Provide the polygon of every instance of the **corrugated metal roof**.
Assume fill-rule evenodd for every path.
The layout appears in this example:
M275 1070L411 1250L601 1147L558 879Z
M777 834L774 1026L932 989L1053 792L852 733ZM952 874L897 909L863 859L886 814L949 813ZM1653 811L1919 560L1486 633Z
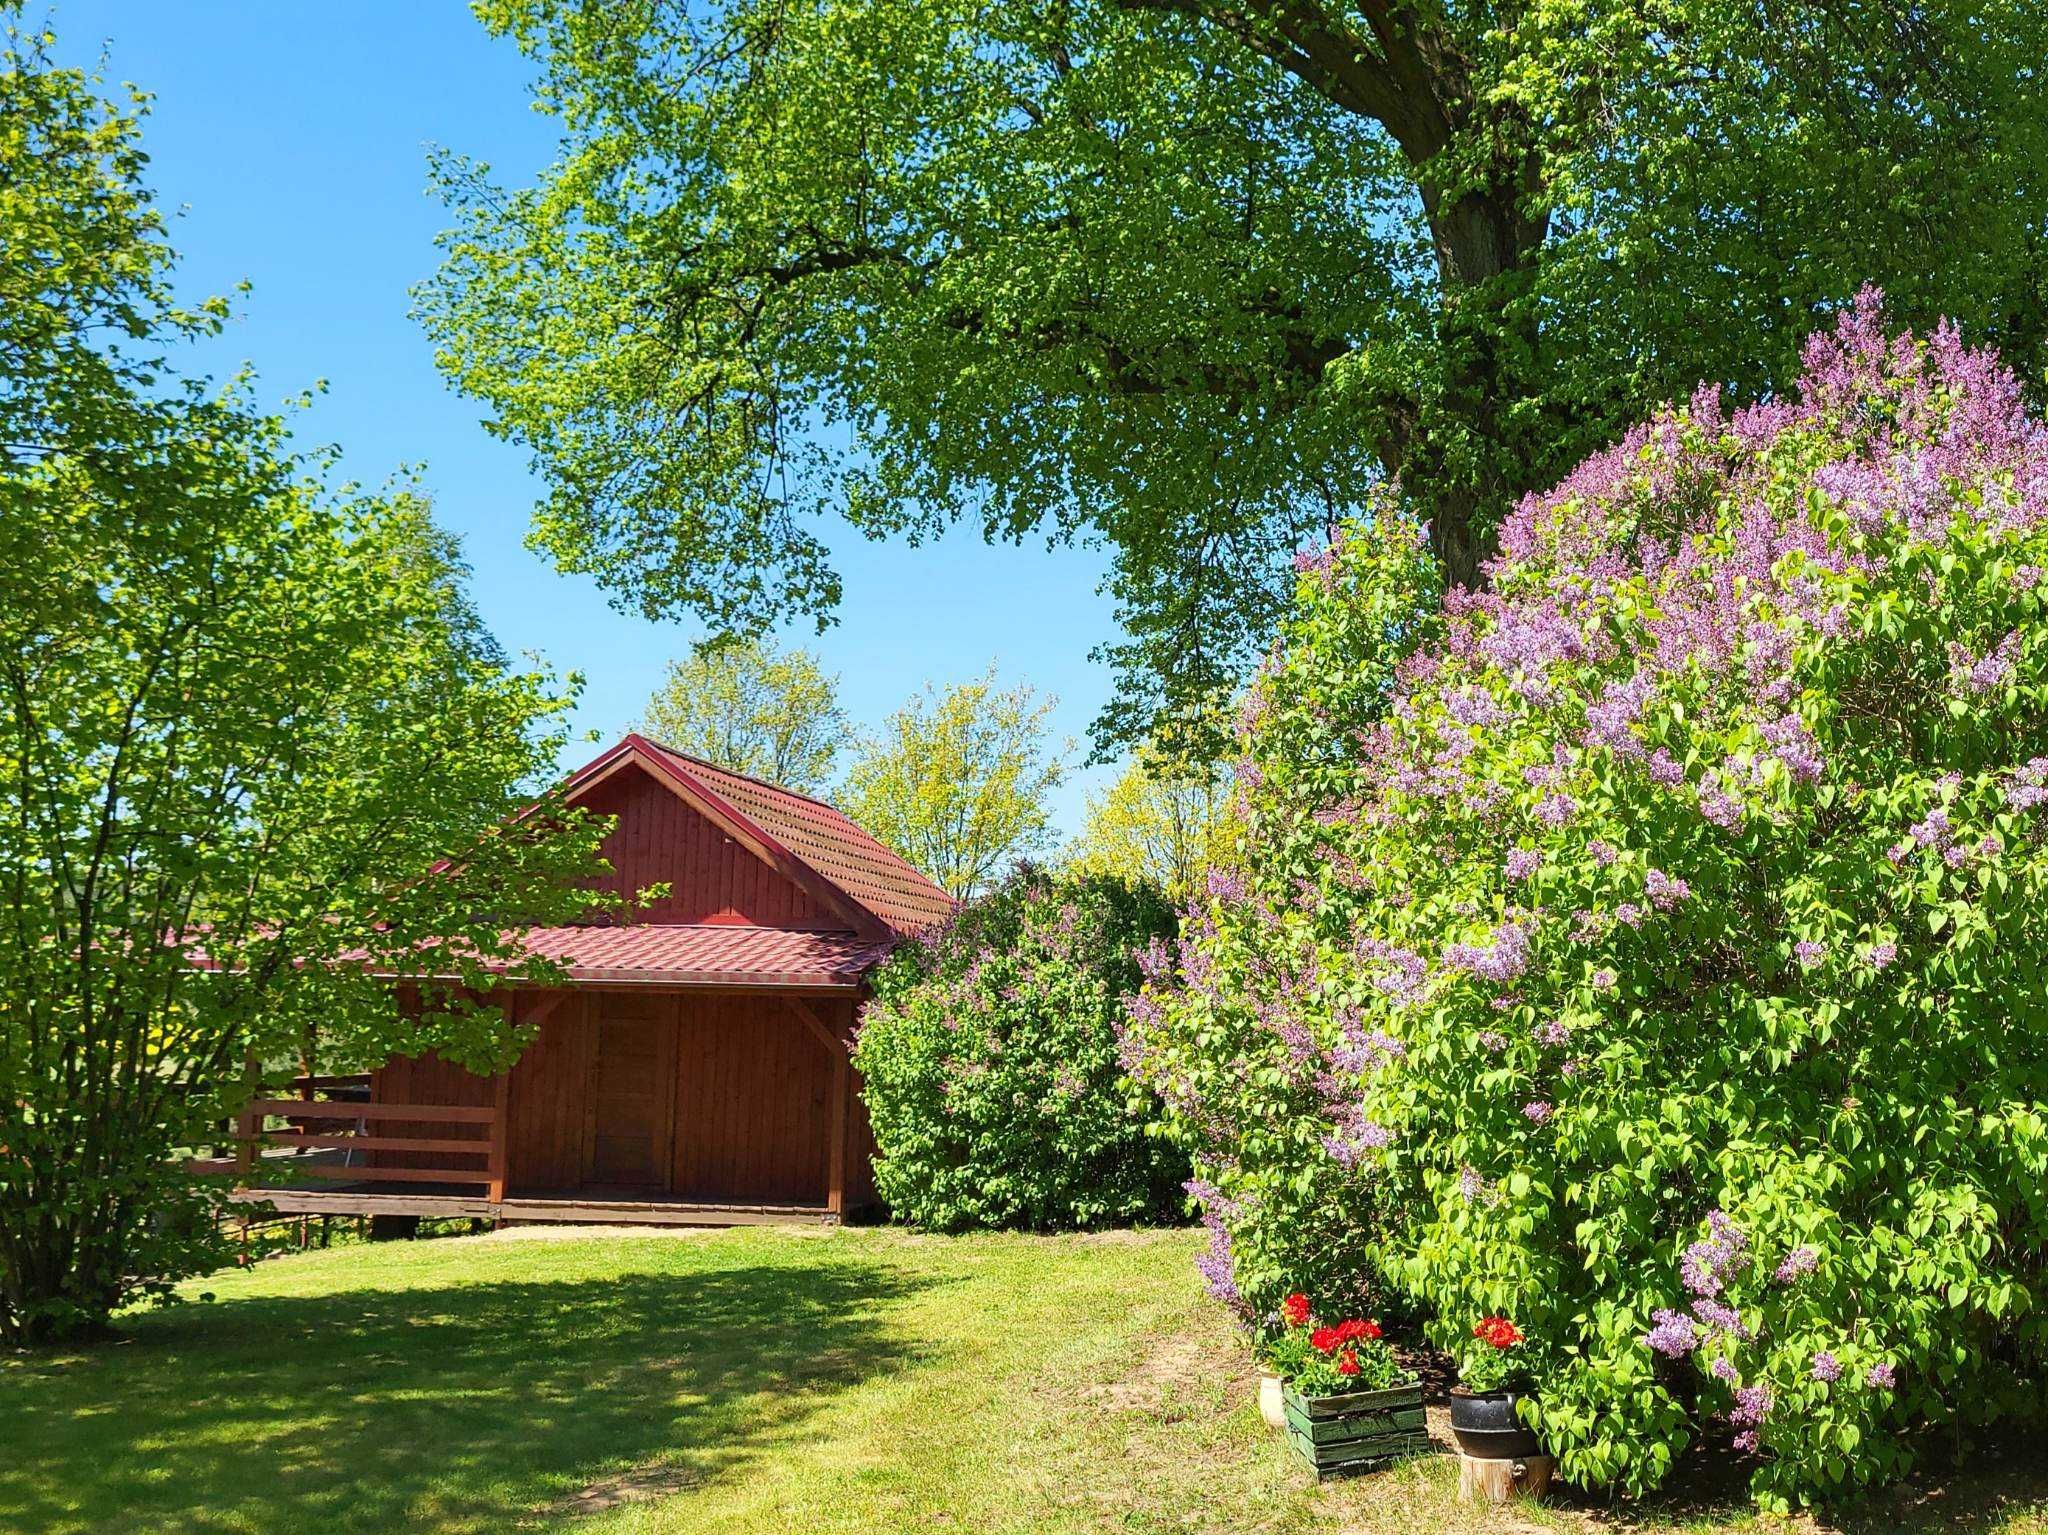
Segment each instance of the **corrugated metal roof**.
M638 739L661 756L669 770L692 779L736 809L817 874L898 933L915 933L950 916L955 903L942 889L840 811L823 801L717 766L643 738Z
M638 981L674 984L851 987L889 954L892 945L864 939L850 932L821 932L722 924L651 924L614 927L572 926L529 929L521 938L525 947L538 956L566 964L573 980L587 982Z

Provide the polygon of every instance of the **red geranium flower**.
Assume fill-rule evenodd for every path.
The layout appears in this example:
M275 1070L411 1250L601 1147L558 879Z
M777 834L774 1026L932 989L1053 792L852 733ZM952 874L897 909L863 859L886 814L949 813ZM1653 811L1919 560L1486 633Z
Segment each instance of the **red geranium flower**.
M1523 1341L1524 1335L1512 1321L1504 1317L1495 1316L1483 1319L1474 1326L1473 1335L1495 1349L1506 1349Z
M1340 1335L1336 1328L1324 1326L1316 1329L1310 1335L1310 1344L1317 1351L1327 1355L1334 1351L1340 1342Z
M1294 1293L1287 1296L1281 1304L1282 1315L1288 1324L1294 1326L1304 1325L1308 1321L1311 1311L1309 1299L1304 1293Z
M1361 1339L1372 1340L1382 1337L1382 1331L1376 1321L1354 1319L1347 1320L1338 1325L1339 1341L1348 1342Z
M1336 1364L1337 1371L1340 1375L1349 1376L1358 1375L1360 1368L1355 1352L1347 1349Z

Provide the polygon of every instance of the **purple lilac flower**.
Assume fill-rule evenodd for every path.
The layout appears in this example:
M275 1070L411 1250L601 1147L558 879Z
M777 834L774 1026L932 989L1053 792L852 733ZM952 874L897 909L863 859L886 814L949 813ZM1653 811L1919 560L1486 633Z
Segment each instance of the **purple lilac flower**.
M1739 1377L1739 1372L1733 1362L1725 1356L1717 1356L1712 1362L1709 1369L1713 1377L1726 1383L1733 1384Z
M1760 1442L1758 1433L1754 1430L1743 1430L1735 1435L1731 1441L1731 1447L1739 1453L1748 1454L1754 1453L1758 1450Z
M1588 843L1587 850L1598 866L1607 867L1614 863L1619 851L1606 841L1597 839Z
M1693 1315L1706 1327L1742 1340L1750 1339L1751 1333L1734 1308L1720 1301L1703 1296L1695 1299L1692 1304Z
M1812 782L1822 775L1824 764L1817 739L1802 719L1796 714L1789 713L1762 727L1762 734L1790 775L1796 782Z
M1815 1271L1818 1264L1818 1252L1810 1246L1801 1245L1795 1248L1783 1259L1774 1272L1774 1277L1780 1284L1791 1284Z
M1542 856L1540 852L1530 849L1516 849L1509 854L1505 862L1505 874L1511 880L1523 880L1534 874L1542 865Z
M1683 1313L1668 1309L1660 1309L1653 1312L1653 1328L1640 1339L1643 1344L1669 1359L1679 1359L1687 1356L1697 1348L1700 1340L1695 1323Z
M1576 813L1578 808L1577 802L1570 795L1554 791L1540 799L1534 810L1536 818L1552 828L1560 827L1568 823Z
M1870 945L1865 954L1865 963L1871 970L1880 972L1890 967L1896 960L1898 951L1896 942L1885 941Z
M1501 984L1512 982L1526 970L1529 958L1529 936L1527 930L1511 920L1494 929L1487 944L1457 943L1446 949L1444 959L1445 968L1465 969L1482 979Z
M1963 646L1952 642L1948 648L1951 670L1959 685L1976 694L1983 694L2002 687L2013 678L2021 637L2016 629L2006 634L1993 649L1981 658L1975 657Z
M1618 977L1615 971L1609 968L1602 968L1595 971L1590 981L1595 990L1605 991L1614 989L1618 982Z
M1524 1117L1534 1124L1541 1125L1547 1122L1553 1115L1553 1107L1549 1102L1541 1100L1533 1100L1524 1104L1521 1111Z
M1240 872L1212 866L1207 872L1206 883L1208 895L1230 905L1243 901L1247 892L1246 882Z
M1653 783L1666 787L1674 787L1685 782L1685 771L1682 763L1675 759L1666 748L1658 747L1651 755L1648 764L1648 773Z
M2012 771L2004 787L2004 797L2008 807L2016 811L2035 808L2048 800L2048 756L2037 756L2022 767Z
M1614 915L1616 921L1631 928L1639 927L1647 914L1643 907L1634 902L1622 902L1615 908Z
M1725 1278L1745 1266L1748 1262L1746 1237L1721 1210L1714 1210L1708 1216L1710 1236L1689 1245L1681 1260L1681 1277L1688 1290L1698 1297L1712 1298L1721 1294Z
M1768 1416L1774 1401L1771 1389L1766 1383L1736 1388L1733 1393L1734 1406L1729 1415L1729 1421L1739 1427L1753 1427L1761 1423Z
M1743 817L1742 804L1717 786L1703 784L1698 797L1698 807L1703 818L1725 830L1731 830L1740 825Z
M1834 1353L1824 1350L1815 1353L1812 1361L1811 1372L1814 1379L1823 1382L1834 1382L1841 1378L1842 1368Z
M1468 1201L1476 1200L1486 1193L1488 1188L1487 1182L1477 1170L1468 1165L1461 1169L1459 1183L1460 1194Z
M1870 1367L1865 1376L1866 1385L1872 1389L1893 1390L1896 1385L1896 1376L1895 1367L1889 1363L1879 1363Z
M1822 963L1826 955L1826 945L1810 940L1801 940L1794 944L1794 954L1799 964L1805 968L1814 968Z
M1540 1044L1551 1047L1562 1047L1569 1042L1571 1035L1570 1027L1561 1020L1550 1020L1537 1028L1536 1037Z
M1690 896L1691 892L1688 882L1681 878L1670 875L1659 869L1652 867L1647 870L1645 877L1645 890L1651 904L1661 911L1668 911Z
M1478 1040L1482 1047L1492 1054L1499 1054L1507 1048L1509 1042L1506 1035L1496 1030L1486 1030L1479 1033Z

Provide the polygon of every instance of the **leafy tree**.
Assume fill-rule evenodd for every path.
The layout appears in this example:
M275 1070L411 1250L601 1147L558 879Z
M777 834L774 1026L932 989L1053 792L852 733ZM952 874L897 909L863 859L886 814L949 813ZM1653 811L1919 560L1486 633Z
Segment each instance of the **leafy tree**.
M649 702L644 728L658 740L713 763L807 793L817 793L829 779L836 758L849 739L848 719L836 701L837 678L825 675L815 657L803 648L785 652L764 641L743 640L698 650L687 662L671 662L664 682Z
M1139 750L1104 792L1088 797L1084 825L1071 850L1071 863L1077 870L1156 884L1176 903L1194 896L1214 853L1228 791L1215 764L1180 765L1148 750Z
M1965 1423L2038 1414L2048 1220L2048 991L2048 430L2008 371L1946 327L1925 338L1891 332L1871 294L1808 344L1796 396L1730 413L1713 387L1633 431L1510 519L1493 588L1413 632L1374 605L1414 528L1361 528L1306 572L1283 654L1254 691L1234 868L1185 927L1182 972L1137 1004L1129 1044L1195 1159L1227 1263L1216 1272L1256 1318L1296 1287L1275 1257L1348 1264L1425 1306L1434 1341L1476 1363L1475 1323L1504 1314L1520 1326L1535 1388L1528 1415L1572 1482L1641 1491L1665 1479L1690 1441L1713 1434L1747 1457L1757 1498L1778 1510L1896 1476ZM1311 1219L1364 1228L1318 1257L1295 1234ZM1360 729L1361 675L1394 704Z
M600 827L542 797L535 813L508 821L555 759L570 693L544 673L511 670L473 620L451 545L407 486L380 495L325 487L326 461L293 456L282 420L255 411L243 382L218 391L178 376L167 354L218 326L222 305L182 310L169 298L170 253L142 174L135 105L102 100L97 81L50 62L47 38L9 33L0 57L0 707L0 1147L0 1338L30 1342L98 1331L117 1307L211 1264L211 1191L183 1173L183 1156L246 1098L264 1061L295 1059L311 1027L343 1061L432 1048L479 1067L506 1061L519 1043L497 1010L465 999L493 961L545 978L508 951L507 928L562 919L589 903L568 881L594 868ZM382 974L418 981L422 1007L403 1016Z
M1653 407L1710 378L1751 399L1792 378L1798 343L1823 311L1875 280L1908 321L1951 314L2036 380L2044 369L2048 124L2035 95L2048 11L2020 2L1784 0L1448 5L1419 0L818 1L483 1L478 13L537 62L541 105L562 121L562 155L535 189L502 192L480 167L451 156L437 173L460 218L420 306L451 380L490 405L496 430L531 447L550 487L533 536L553 557L651 610L688 609L743 631L839 598L814 519L841 511L868 534L920 537L964 517L993 537L1101 540L1128 638L1110 650L1129 675L1097 729L1105 743L1210 720L1286 603L1286 557L1398 474L1453 582L1475 583L1493 519Z
M902 948L873 978L874 999L863 1009L854 1059L879 1147L875 1168L878 1189L897 1217L937 1230L1019 1226L1036 1230L1098 1227L1182 1216L1186 1153L1147 1131L1156 1106L1145 1092L1133 1095L1117 1053L1125 1000L1139 989L1141 953L1163 953L1175 930L1173 910L1156 887L1100 874L1059 874L1019 867L947 923Z
M1048 743L1048 721L1057 701L1025 685L1001 690L992 669L980 679L939 689L931 685L888 719L879 735L865 743L847 775L841 798L847 813L961 901L969 899L1005 864L1050 846L1052 835L1048 797L1065 775L1064 753Z

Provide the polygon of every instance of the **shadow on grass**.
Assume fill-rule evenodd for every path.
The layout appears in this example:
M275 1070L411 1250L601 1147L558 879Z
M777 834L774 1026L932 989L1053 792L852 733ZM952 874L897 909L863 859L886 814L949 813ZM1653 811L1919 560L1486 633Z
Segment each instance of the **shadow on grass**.
M542 1282L495 1282L417 1290L352 1290L305 1298L256 1298L187 1306L134 1325L129 1338L82 1357L18 1359L0 1372L0 1531L442 1531L505 1528L542 1509L572 1510L583 1492L633 1468L657 1467L661 1486L697 1485L728 1475L793 1438L833 1393L915 1362L918 1351L885 1330L884 1310L931 1283L878 1264L839 1262L806 1266L765 1265Z
M1958 1458L1939 1454L1906 1480L1860 1494L1837 1506L1810 1511L1804 1524L1813 1529L1851 1535L1928 1535L1934 1532L1979 1532L2005 1529L2019 1515L2039 1520L2048 1509L2048 1458L2035 1443L2015 1436ZM1749 1489L1750 1463L1736 1455L1697 1445L1658 1493L1639 1502L1609 1501L1565 1489L1559 1501L1580 1514L1590 1526L1620 1532L1707 1529L1738 1523L1754 1511Z

